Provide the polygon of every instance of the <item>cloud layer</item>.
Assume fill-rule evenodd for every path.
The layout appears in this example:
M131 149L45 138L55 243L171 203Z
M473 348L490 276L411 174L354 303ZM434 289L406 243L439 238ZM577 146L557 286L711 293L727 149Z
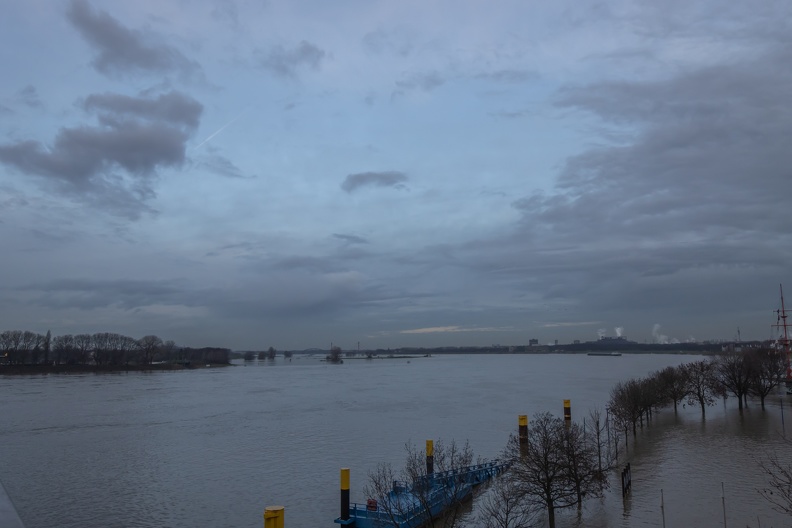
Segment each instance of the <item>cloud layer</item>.
M601 328L638 341L732 338L738 326L744 338L768 338L780 283L788 281L792 236L785 213L792 188L792 112L789 108L792 6L675 2L666 10L649 4L566 0L542 6L507 0L498 8L441 1L362 4L216 1L109 3L69 0L62 11L43 10L37 1L0 6L0 30L9 50L0 105L0 232L6 248L0 282L0 317L8 327L58 332L119 331L132 335L157 334L185 345L296 348L361 342L364 347L515 344L596 339Z

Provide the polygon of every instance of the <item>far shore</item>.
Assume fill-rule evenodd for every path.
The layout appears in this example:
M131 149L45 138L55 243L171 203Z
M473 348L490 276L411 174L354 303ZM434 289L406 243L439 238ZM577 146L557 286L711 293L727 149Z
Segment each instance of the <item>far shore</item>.
M164 371L178 371L211 368L217 368L231 366L227 363L207 364L199 363L195 364L165 363L155 363L148 365L46 365L42 364L36 365L0 365L0 375L23 375L56 374L111 373Z

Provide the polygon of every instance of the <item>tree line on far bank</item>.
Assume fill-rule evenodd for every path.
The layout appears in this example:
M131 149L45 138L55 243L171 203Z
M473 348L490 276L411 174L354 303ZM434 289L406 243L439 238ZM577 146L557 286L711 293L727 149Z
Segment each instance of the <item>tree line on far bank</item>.
M155 362L226 364L230 360L230 349L208 347L198 349L178 346L173 340L165 341L155 335L148 335L138 339L116 333L104 332L89 334L68 334L52 336L50 330L45 334L39 334L31 331L7 330L0 333L0 364L19 366L57 366L66 365L95 366L99 367L111 366L150 365Z

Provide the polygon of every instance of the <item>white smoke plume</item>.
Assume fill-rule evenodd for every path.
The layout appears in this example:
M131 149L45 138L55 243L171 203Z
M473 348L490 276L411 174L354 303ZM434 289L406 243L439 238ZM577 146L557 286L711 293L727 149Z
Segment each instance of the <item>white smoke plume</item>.
M679 340L675 338L670 338L666 335L661 333L661 325L656 323L653 327L652 334L655 343L660 344L668 344L679 343Z
M624 328L622 327L617 327L614 329L616 336L617 337L621 337L623 336Z
M597 330L598 339L599 339L603 338L606 334L606 330L605 328L601 328Z

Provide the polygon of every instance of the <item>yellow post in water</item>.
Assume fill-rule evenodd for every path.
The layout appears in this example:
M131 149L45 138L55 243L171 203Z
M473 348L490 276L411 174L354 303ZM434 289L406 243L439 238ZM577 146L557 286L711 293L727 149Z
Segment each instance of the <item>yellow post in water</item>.
M568 425L571 421L571 400L566 399L563 401L564 409L564 419L566 424Z
M518 429L519 443L520 453L523 457L527 455L528 435L528 415L519 415L518 420L519 424Z
M434 467L434 459L433 450L434 452L433 444L433 440L426 440L426 471L427 475L432 475Z
M340 520L348 520L350 517L350 468L341 468L340 475L340 494L341 492L340 501Z
M284 506L270 506L265 508L264 517L264 528L284 528L284 516L285 510Z

